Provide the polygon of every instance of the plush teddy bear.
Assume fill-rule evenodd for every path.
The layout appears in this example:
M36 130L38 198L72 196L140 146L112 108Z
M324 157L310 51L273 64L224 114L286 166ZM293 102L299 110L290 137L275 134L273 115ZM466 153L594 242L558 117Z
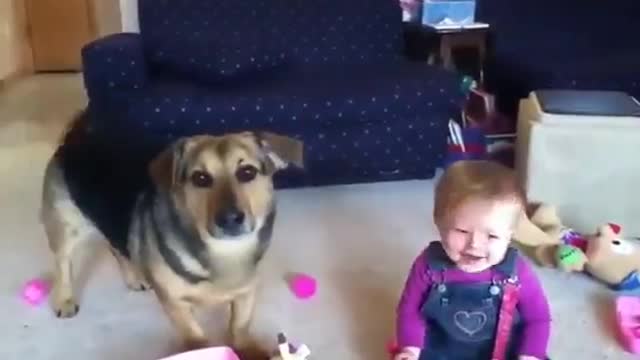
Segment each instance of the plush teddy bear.
M542 266L551 267L558 267L566 271L581 271L586 263L586 258L585 254L588 237L578 233L562 224L555 207L547 204L539 204L530 217L523 213L514 235L514 240L526 249L530 256Z
M616 290L621 291L635 290L640 289L640 248L637 243L633 240L624 239L620 237L620 228L615 226L606 225L600 227L596 235L589 239L586 251L586 256L588 260L585 267L586 271L596 278L606 283Z
M633 290L640 289L640 245L621 237L621 227L611 223L600 226L595 234L584 235L564 226L560 220L555 207L548 205L539 205L530 218L523 215L514 236L514 240L529 250L531 255L541 266L556 267L567 271L586 272L617 290Z

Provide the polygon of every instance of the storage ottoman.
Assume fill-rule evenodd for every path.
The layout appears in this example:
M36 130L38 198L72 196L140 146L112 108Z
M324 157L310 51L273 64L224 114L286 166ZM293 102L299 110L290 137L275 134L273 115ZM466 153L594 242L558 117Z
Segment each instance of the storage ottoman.
M640 107L635 100L626 94L613 92L548 90L534 92L520 101L517 130L516 153L516 168L530 201L535 202L544 202L556 205L565 224L581 232L593 233L600 224L614 222L621 225L625 236L640 237Z

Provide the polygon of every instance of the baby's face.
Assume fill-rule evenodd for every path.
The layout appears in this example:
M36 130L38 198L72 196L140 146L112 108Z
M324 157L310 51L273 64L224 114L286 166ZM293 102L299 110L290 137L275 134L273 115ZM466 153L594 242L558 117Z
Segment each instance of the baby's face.
M468 272L478 272L483 271L499 263L503 260L511 240L516 216L519 215L520 207L515 203L477 200L473 200L462 204L448 220L446 224L439 226L443 246L450 259L462 270Z

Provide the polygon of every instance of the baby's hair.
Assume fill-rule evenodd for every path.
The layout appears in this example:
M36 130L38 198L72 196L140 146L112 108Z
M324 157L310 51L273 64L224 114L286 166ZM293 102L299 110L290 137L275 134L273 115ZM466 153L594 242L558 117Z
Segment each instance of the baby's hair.
M475 199L509 203L513 203L522 209L526 206L526 197L513 170L496 162L481 160L468 160L457 162L448 167L437 184L435 192L434 221L439 226L465 202ZM514 224L518 219L514 217Z

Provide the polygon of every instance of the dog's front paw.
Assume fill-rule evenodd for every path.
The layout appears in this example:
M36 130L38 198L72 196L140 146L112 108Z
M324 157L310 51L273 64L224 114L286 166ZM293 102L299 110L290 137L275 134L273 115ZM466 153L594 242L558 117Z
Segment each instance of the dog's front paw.
M128 279L126 282L127 287L131 290L134 291L145 291L151 289L151 286L147 281L139 279Z
M73 298L54 299L54 297L52 305L54 312L58 318L69 318L73 317L77 314L79 310L79 306Z

